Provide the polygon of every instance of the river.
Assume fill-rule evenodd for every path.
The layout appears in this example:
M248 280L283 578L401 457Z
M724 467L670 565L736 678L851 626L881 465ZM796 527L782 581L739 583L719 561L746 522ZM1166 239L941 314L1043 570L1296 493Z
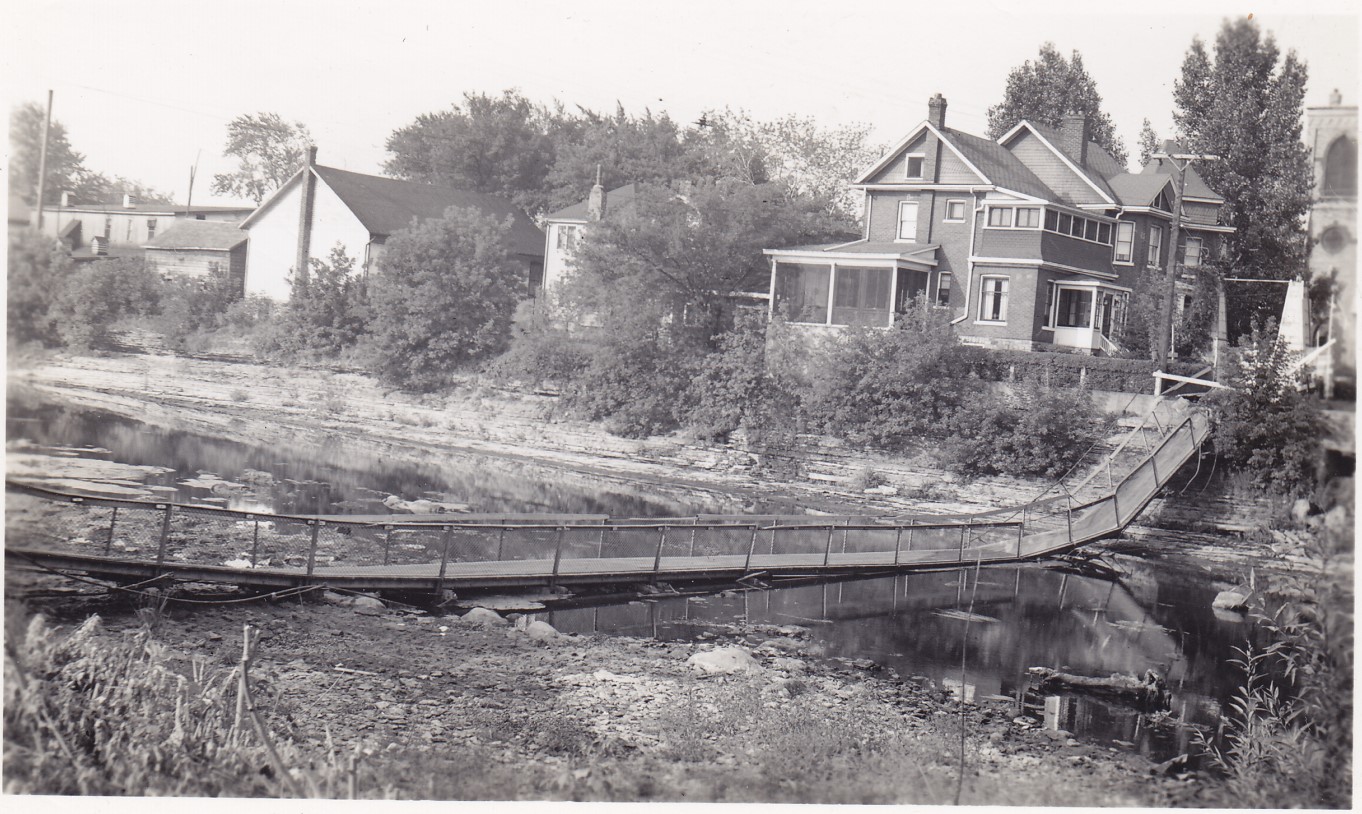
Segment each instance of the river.
M1211 611L1216 590L1207 574L1121 556L1114 571L1082 571L1060 564L984 568L978 573L946 571L694 597L655 597L640 601L551 611L543 616L559 630L668 638L704 638L728 623L808 626L814 650L830 657L869 660L906 678L917 676L971 700L1008 699L1041 725L1162 759L1194 749L1190 724L1213 725L1238 678L1228 662L1250 631L1242 617ZM173 471L156 480L179 501L207 501L255 511L347 513L382 512L388 496L461 504L476 512L604 513L635 516L789 510L778 502L760 506L747 497L699 496L679 498L642 485L582 477L487 456L461 456L447 465L409 464L330 442L301 443L288 449L266 448L153 426L109 413L44 402L32 394L11 392L7 402L7 438L11 446L91 448L88 454L123 463L167 467ZM1171 717L1150 714L1081 694L1040 696L1026 693L1028 667L1046 667L1086 675L1141 675L1150 668L1165 676L1172 694ZM228 481L248 479L252 471L270 473L269 487L220 495L182 483L205 471Z

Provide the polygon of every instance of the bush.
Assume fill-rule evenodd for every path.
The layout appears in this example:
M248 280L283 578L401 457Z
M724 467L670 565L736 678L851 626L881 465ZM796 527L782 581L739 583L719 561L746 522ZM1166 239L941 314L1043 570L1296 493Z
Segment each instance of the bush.
M110 329L119 319L158 313L162 282L139 258L114 258L95 262L86 267L74 269L62 282L53 310L57 317L57 334L65 347L77 350L85 350L108 347L110 343Z
M213 332L227 324L228 315L241 299L240 286L226 270L215 269L203 278L173 277L159 282L160 296L159 316L153 323L164 336L168 344L179 349L187 348L191 340Z
M1029 381L1015 387L1011 392L997 392L990 388L977 388L946 423L946 432L938 449L941 460L951 468L966 474L1058 477L1064 474L1094 442L1109 432L1112 419L1096 413L1090 394L1084 390L1050 387Z
M72 271L72 263L57 241L45 237L34 231L26 230L18 234L11 234L8 243L7 302L7 331L10 342L37 342L49 346L59 345L58 322L53 309L58 295Z
M497 380L528 383L531 387L552 387L560 390L585 369L590 362L590 347L588 341L576 334L549 324L537 314L533 303L525 302L518 307L513 322L515 326L508 349L500 356L490 362L484 370Z
M691 371L694 365L692 355L676 347L653 343L622 345L607 343L593 347L589 363L570 383L564 393L566 403L574 412L589 420L605 420L607 430L618 435L635 438L672 431L680 425L681 417L689 412Z
M1218 454L1236 471L1243 472L1254 486L1264 491L1290 495L1308 493L1314 485L1316 466L1320 460L1323 427L1317 404L1303 392L1306 385L1302 370L1293 370L1296 354L1277 338L1274 324L1263 329L1255 322L1230 360L1226 382L1231 389L1214 391L1203 400L1213 423L1213 443Z
M690 386L689 406L683 417L684 423L700 437L720 441L739 427L754 427L766 423L766 419L779 420L769 408L774 399L787 400L788 396L767 371L765 353L766 337L761 327L750 327L726 333L717 338L717 350L699 359Z

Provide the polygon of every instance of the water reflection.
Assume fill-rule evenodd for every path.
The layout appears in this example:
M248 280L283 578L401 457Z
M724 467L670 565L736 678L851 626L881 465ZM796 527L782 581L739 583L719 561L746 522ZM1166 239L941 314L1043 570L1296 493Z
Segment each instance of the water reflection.
M121 463L170 467L175 472L147 480L158 497L184 502L209 503L242 510L286 513L389 514L393 495L421 509L422 500L477 512L583 513L634 516L791 510L780 503L760 505L741 499L675 489L638 487L607 478L578 475L511 459L454 452L431 456L432 463L401 461L376 446L334 437L301 437L288 448L263 447L154 426L114 414L45 402L32 392L12 389L7 400L7 439L25 439L44 446L93 446L111 451L105 457ZM201 472L213 473L220 481L195 477Z
M1147 566L1123 579L1086 576L1054 568L1020 566L982 568L976 591L972 572L942 572L700 597L661 598L618 606L553 611L545 619L561 630L693 639L714 625L742 621L755 624L800 624L810 628L817 651L829 657L868 658L907 676L924 676L966 700L1011 699L1047 727L1124 745L1160 760L1189 750L1191 730L1184 726L1150 727L1150 715L1084 694L1028 695L1027 668L1040 666L1088 676L1139 675L1152 668L1166 676L1177 721L1213 725L1236 677L1225 665L1249 631L1243 620L1220 620L1210 611L1215 589L1187 582L1177 574ZM968 665L961 683L961 657L967 641Z

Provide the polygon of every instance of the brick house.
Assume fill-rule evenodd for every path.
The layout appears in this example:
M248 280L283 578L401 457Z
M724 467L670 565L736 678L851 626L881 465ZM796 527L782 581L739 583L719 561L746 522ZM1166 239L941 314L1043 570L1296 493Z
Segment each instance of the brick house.
M510 219L509 253L524 270L525 294L530 297L541 283L544 254L544 234L525 213L500 196L404 180L368 175L316 164L316 147L309 149L308 163L271 195L240 226L250 236L245 273L246 294L259 294L281 302L289 299L291 272L314 259L325 261L334 246L340 245L355 262L356 271L365 275L379 266L387 240L392 234L423 221L440 218L450 206L475 209L502 222Z
M852 184L866 193L863 236L854 242L765 250L771 261L771 312L802 326L887 326L915 297L951 310L956 331L966 343L1023 350L1068 350L1098 354L1115 353L1129 304L1147 267L1166 268L1177 172L1158 159L1132 174L1090 138L1086 119L1070 115L1059 129L1023 121L995 141L947 127L946 101L939 93L928 102L928 117ZM1217 222L1222 201L1191 168L1186 172L1179 256L1187 269L1219 254L1221 237L1233 230Z

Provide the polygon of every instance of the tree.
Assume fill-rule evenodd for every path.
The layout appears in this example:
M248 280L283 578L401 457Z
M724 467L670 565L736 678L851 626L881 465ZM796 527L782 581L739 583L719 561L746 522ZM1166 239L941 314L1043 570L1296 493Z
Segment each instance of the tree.
M508 251L511 221L501 222L476 210L450 207L441 219L430 220L389 237L380 271L374 276L371 288L372 315L367 350L371 367L384 381L418 390L433 390L447 383L451 375L467 364L490 357L506 348L515 307L524 290L524 270Z
M307 268L294 270L290 278L290 295L280 329L274 337L279 350L291 355L334 357L355 347L368 329L367 290L363 280L354 275L354 261L338 243L331 249L326 262L312 257Z
M1139 157L1139 163L1141 167L1146 166L1154 154L1160 151L1162 143L1157 133L1153 128L1148 118L1143 119L1138 141Z
M688 181L713 180L717 174L693 151L687 148L684 131L664 113L657 116L647 109L642 116L630 116L619 105L612 117L583 109L580 121L562 131L566 137L558 146L555 160L547 177L549 210L571 205L585 199L596 179L599 167L601 182L607 190L626 183L665 185Z
M392 133L386 144L391 157L384 164L385 173L400 178L505 196L533 215L545 209L546 177L554 161L555 145L551 133L556 127L551 111L535 104L515 90L505 90L499 97L465 92L462 105L454 104L450 110L418 116L415 122Z
M26 230L10 236L8 245L7 302L7 338L13 342L39 342L50 346L58 343L56 314L53 309L56 299L72 269L72 262L60 243L33 230Z
M1023 119L1059 128L1064 116L1071 113L1083 114L1088 120L1091 138L1110 153L1121 165L1127 164L1128 156L1124 145L1117 135L1110 116L1101 110L1102 99L1091 76L1086 72L1081 55L1076 49L1067 61L1053 43L1047 42L1041 46L1036 62L1028 60L1008 74L1003 101L988 110L988 136L997 139Z
M9 192L22 198L25 204L32 206L36 201L36 192L46 115L46 108L35 102L27 102L12 108L10 123ZM45 196L49 202L57 200L62 190L74 188L83 169L83 156L74 150L68 139L65 128L59 121L53 120L50 131L47 156Z
M1296 355L1276 335L1276 325L1270 321L1264 328L1255 323L1250 334L1231 357L1226 384L1232 389L1211 391L1204 399L1214 425L1213 437L1216 451L1234 470L1245 472L1253 484L1264 490L1294 496L1308 490L1313 483L1323 427L1316 403L1303 392L1305 383L1300 369L1295 367Z
M1219 155L1220 162L1198 162L1196 170L1225 200L1223 219L1237 231L1226 238L1227 264L1237 276L1288 279L1304 273L1308 247L1302 220L1310 208L1313 180L1308 152L1301 140L1306 67L1292 51L1279 61L1279 52L1271 34L1261 37L1257 24L1246 18L1225 22L1216 39L1213 59L1200 39L1194 40L1183 62L1181 77L1176 81L1174 122L1182 146L1192 152Z
M276 113L262 112L254 115L242 114L227 124L227 144L223 155L239 159L236 171L214 175L212 186L213 193L252 199L257 205L269 194L283 185L306 162L308 149L312 142L308 129L301 122L289 123Z

